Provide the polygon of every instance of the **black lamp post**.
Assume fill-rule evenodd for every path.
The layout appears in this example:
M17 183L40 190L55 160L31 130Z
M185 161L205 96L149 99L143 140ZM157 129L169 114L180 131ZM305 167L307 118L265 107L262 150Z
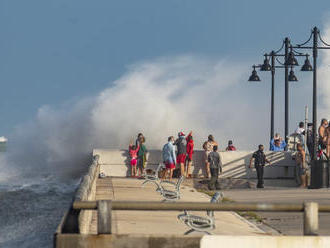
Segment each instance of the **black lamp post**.
M285 103L285 132L286 142L288 142L288 99L289 101L288 94L288 81L298 81L297 77L296 77L291 66L290 76L288 73L288 65L279 61L277 57L289 57L288 49L289 47L289 40L287 37L283 42L282 47L278 50L265 55L264 63L261 65L254 65L252 73L248 81L261 81L255 69L256 67L260 68L260 71L271 71L271 113L270 136L270 141L274 136L274 99L275 77L275 68L284 68L286 76L285 77L286 92ZM285 54L278 54L283 48L285 46L287 53ZM297 60L295 58L293 53L291 56L293 60L298 64ZM272 58L270 64L268 57ZM276 60L280 65L275 64ZM256 75L258 80L250 80L252 79L256 79ZM300 54L296 56L302 56ZM307 54L303 56L309 56Z
M302 68L300 69L303 71L313 71L313 151L311 155L312 160L317 160L317 151L318 147L317 132L317 64L318 50L321 49L330 49L330 44L326 43L321 37L319 29L316 27L314 27L311 32L310 36L307 41L301 44L298 44L294 46L292 46L292 49L308 49L313 51L313 68L311 65L309 61L307 56L304 64ZM312 46L307 46L307 45L311 40L313 37L313 42ZM318 41L320 40L323 45L322 46L318 46ZM291 61L286 60L289 65Z

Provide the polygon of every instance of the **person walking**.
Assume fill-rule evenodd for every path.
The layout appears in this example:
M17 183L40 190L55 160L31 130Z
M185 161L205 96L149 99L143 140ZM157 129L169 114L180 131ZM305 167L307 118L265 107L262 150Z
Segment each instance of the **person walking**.
M297 153L295 158L297 167L298 174L301 178L301 183L300 187L305 188L307 187L307 169L305 152L302 145L301 144L297 144Z
M178 134L178 138L175 142L174 145L178 146L177 147L177 156L176 160L177 164L180 169L180 175L183 176L185 175L185 169L186 151L186 141L185 136L183 132L179 132Z
M208 138L208 140L204 142L203 146L204 152L205 170L206 174L206 178L209 178L210 174L210 166L208 160L208 156L213 150L213 146L217 146L218 148L218 143L214 141L214 139L213 135L209 135Z
M142 135L139 139L139 149L137 155L138 155L137 168L138 166L139 177L141 177L144 173L147 151L148 153L146 146L144 145L145 141L145 137L143 136Z
M213 147L213 151L209 153L208 158L208 160L210 167L211 178L208 186L209 190L220 190L220 184L218 179L219 175L219 171L221 174L222 170L220 163L220 157L218 152L217 151L218 148L215 144Z
M190 168L192 164L192 158L194 151L193 152L194 147L194 143L192 133L192 131L191 131L186 138L187 145L186 148L186 169L185 173L186 173L185 177L188 178L189 176Z
M228 141L228 147L227 145L226 151L236 151L236 147L233 145L233 141L231 140Z
M253 153L253 154L250 160L249 167L250 168L252 168L252 163L254 159L254 164L257 174L258 181L257 186L257 188L264 188L264 179L263 181L264 167L266 162L270 164L268 165L271 165L270 161L267 159L265 154L264 153L264 146L261 144L260 144L257 151Z
M168 137L168 143L166 143L163 147L162 152L162 156L163 162L165 165L166 170L165 177L168 175L169 180L171 180L173 175L173 170L175 169L175 165L176 157L174 146L174 138L175 137L172 136Z

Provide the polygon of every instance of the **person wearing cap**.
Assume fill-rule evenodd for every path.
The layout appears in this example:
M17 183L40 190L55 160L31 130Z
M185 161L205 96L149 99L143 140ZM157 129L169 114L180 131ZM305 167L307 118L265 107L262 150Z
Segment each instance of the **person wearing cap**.
M185 169L186 151L186 141L185 136L183 132L179 132L178 135L178 139L174 142L174 146L175 144L177 148L177 155L176 159L177 165L180 169L181 176L184 176L185 174Z
M233 141L231 140L228 141L228 147L227 145L226 151L236 151L236 147L233 145Z
M208 160L208 156L213 150L213 146L217 146L218 148L218 143L214 141L214 139L213 135L209 135L208 138L208 140L204 142L203 146L204 152L205 150L204 156L205 166L206 178L209 178L210 176L210 165Z

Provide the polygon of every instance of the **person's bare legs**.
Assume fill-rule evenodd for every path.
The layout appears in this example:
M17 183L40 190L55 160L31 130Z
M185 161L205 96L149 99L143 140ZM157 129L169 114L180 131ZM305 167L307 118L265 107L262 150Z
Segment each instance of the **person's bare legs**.
M184 163L180 163L180 172L181 172L180 176L184 176L185 174L185 167Z
M173 175L173 170L175 169L171 168L170 171L169 179L171 182Z
M302 188L306 188L307 186L307 179L306 175L302 175L301 178L301 180L302 182L300 187Z
M191 161L187 161L186 175L186 178L190 177L189 176L190 169L192 162Z
M134 178L137 174L137 169L135 165L133 168L133 170Z
M131 177L133 177L134 176L133 171L134 171L133 166L132 164L131 166Z
M210 166L208 161L207 160L205 164L206 172L206 178L209 178L210 176Z

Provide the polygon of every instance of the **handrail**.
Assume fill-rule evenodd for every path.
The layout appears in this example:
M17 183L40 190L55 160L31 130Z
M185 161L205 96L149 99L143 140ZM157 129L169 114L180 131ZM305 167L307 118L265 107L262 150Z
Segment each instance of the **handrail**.
M194 211L253 211L276 212L304 212L304 204L294 203L279 204L275 203L271 204L265 203L223 203L221 204L205 202L166 202L144 201L111 201L112 210L118 210L151 211L181 211L185 210ZM97 210L97 201L75 201L73 204L73 209L80 210ZM330 212L330 205L324 205L319 205L319 212Z
M320 205L314 202L294 203L281 204L257 203L223 203L223 204L203 202L162 202L140 201L121 201L101 200L99 201L74 201L72 207L75 210L97 210L98 225L97 229L99 234L110 234L112 233L111 229L112 225L111 221L112 217L112 210L119 210L166 211L181 211L185 210L194 211L258 211L281 212L303 212L304 220L304 235L317 235L318 229L318 212L330 212L330 205Z

